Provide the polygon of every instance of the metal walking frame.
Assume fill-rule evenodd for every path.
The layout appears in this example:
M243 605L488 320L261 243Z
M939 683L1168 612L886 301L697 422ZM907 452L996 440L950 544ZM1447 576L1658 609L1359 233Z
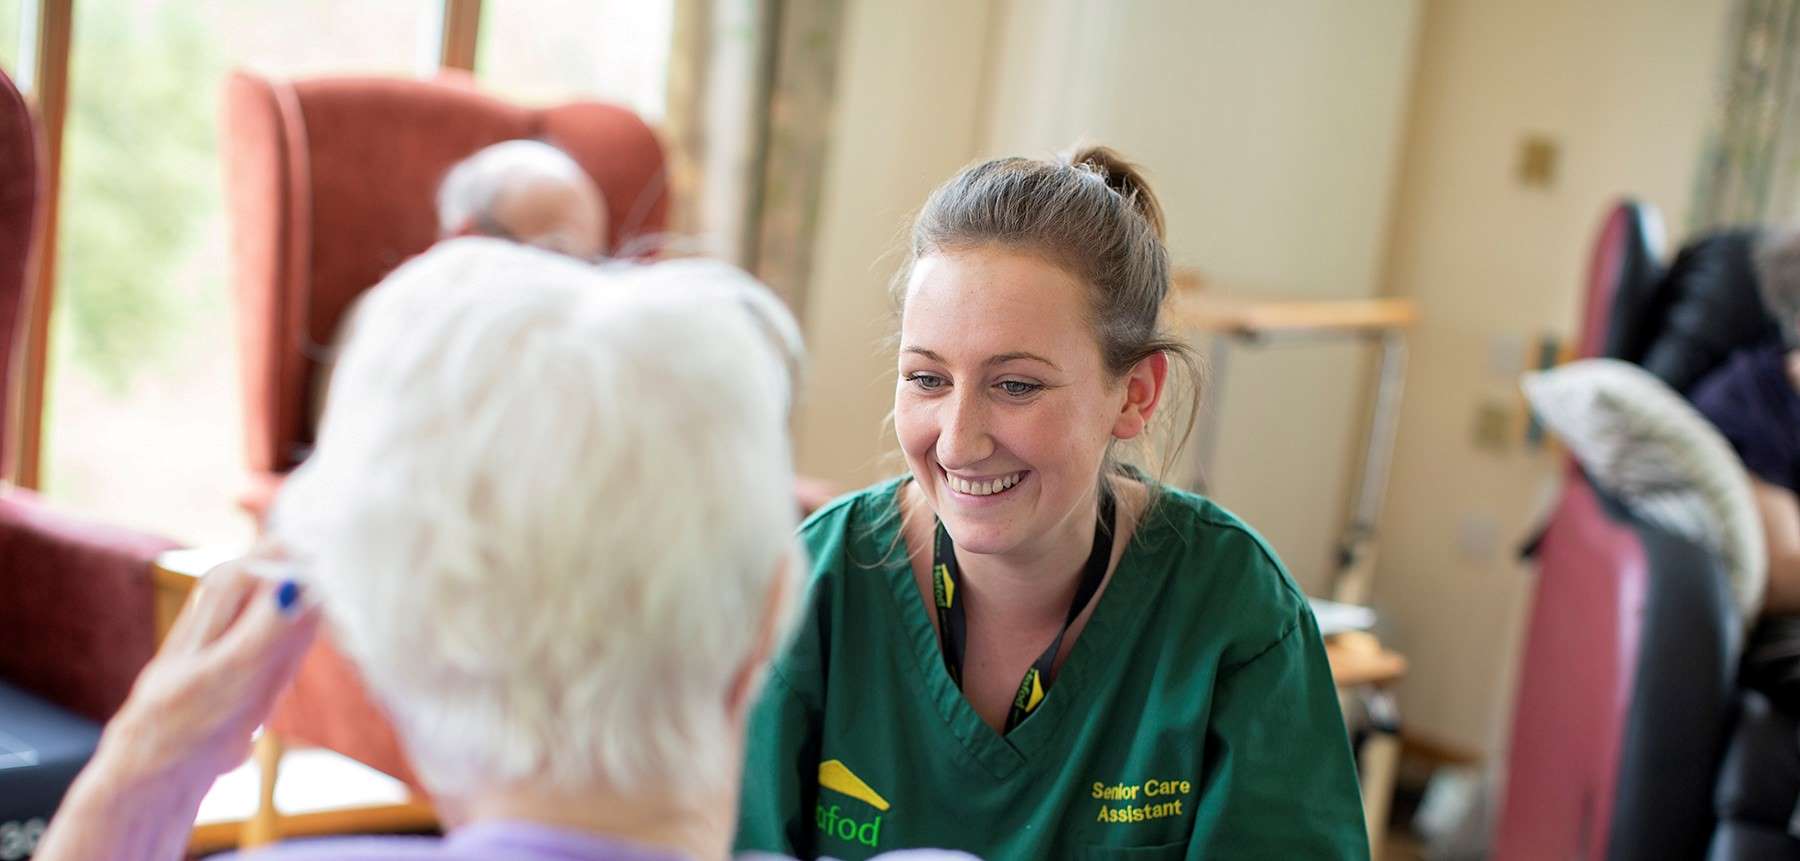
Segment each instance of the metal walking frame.
M1169 322L1182 331L1212 335L1208 351L1211 379L1209 402L1197 412L1193 432L1198 449L1189 485L1204 491L1216 457L1224 384L1234 347L1263 346L1300 342L1351 340L1373 343L1380 349L1376 383L1363 450L1356 469L1350 513L1337 541L1336 564L1329 588L1331 599L1357 605L1367 600L1373 569L1380 516L1393 454L1407 358L1404 334L1417 320L1416 306L1408 299L1382 299L1315 301L1246 301L1215 297L1199 287L1182 287L1180 278Z
M1374 573L1380 515L1393 456L1407 359L1404 332L1418 321L1416 306L1408 299L1377 299L1326 301L1247 301L1221 297L1205 290L1198 276L1178 272L1169 323L1184 332L1210 334L1208 354L1212 377L1209 402L1196 412L1193 430L1198 449L1189 486L1204 491L1216 455L1225 378L1233 349L1238 347L1351 339L1376 345L1380 352L1363 453L1356 468L1350 511L1337 541L1335 564L1329 585L1331 600L1360 605L1368 600ZM1401 717L1388 685L1404 674L1404 658L1383 650L1380 659L1397 665L1372 683L1340 683L1339 692L1347 713L1362 716L1359 728L1366 734L1357 756L1371 853L1378 857L1384 840L1400 750Z

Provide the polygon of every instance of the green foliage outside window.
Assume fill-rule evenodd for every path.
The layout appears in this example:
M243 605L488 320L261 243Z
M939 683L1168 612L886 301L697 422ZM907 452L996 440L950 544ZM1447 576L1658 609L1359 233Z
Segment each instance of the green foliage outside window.
M104 4L79 4L71 66L70 104L64 142L61 230L58 252L56 355L117 392L127 388L135 375L166 355L174 338L197 336L177 323L201 307L222 301L218 287L179 283L197 231L217 210L219 171L213 152L214 70L222 63L202 21L188 4L174 3L157 10L158 14L122 14Z
M21 15L20 0L0 0L0 65L13 79L18 77L17 61L19 48Z

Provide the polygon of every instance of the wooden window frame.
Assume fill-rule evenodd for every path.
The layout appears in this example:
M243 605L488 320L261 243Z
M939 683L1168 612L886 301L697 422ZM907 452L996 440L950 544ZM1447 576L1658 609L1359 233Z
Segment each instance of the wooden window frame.
M482 0L444 0L440 22L441 35L439 61L440 68L460 70L473 74L477 60L478 40L482 14Z
M35 110L44 161L40 177L42 198L32 268L27 272L28 303L25 309L26 327L21 348L20 386L13 437L17 442L12 482L27 489L39 488L43 429L43 410L50 315L54 300L63 134L68 100L69 66L74 0L38 0L27 7L38 14L26 24L33 32L34 51L26 93Z
M62 147L68 104L69 74L75 0L30 0L20 11L36 10L22 29L31 32L34 47L25 94L34 107L43 149L42 199L33 266L27 274L29 302L24 312L26 326L20 348L19 388L11 439L17 441L11 474L0 477L26 489L40 489L45 422L44 405L48 366L50 321L56 294L56 267L61 183ZM443 0L439 21L439 67L474 73L482 13L482 0Z

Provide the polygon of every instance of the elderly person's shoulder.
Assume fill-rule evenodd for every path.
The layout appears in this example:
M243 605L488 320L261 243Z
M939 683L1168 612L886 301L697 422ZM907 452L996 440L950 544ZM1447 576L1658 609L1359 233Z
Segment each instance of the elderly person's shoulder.
M870 861L979 861L978 857L963 852L929 849L903 850L885 853L873 857ZM736 861L770 861L775 858L784 861L787 856L762 855L739 855ZM828 857L822 861L833 861Z

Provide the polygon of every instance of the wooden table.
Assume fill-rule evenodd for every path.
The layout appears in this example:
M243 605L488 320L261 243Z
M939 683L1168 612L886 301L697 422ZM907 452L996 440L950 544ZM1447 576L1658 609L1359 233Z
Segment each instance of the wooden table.
M153 564L152 577L155 599L154 605L156 638L159 643L172 625L201 576L214 567L244 554L248 548L224 545L170 550L159 555Z
M1352 687L1362 685L1388 685L1398 682L1404 675L1408 666L1406 658L1399 653L1385 648L1371 635L1356 632L1337 635L1326 639L1326 650L1335 684L1340 687Z

